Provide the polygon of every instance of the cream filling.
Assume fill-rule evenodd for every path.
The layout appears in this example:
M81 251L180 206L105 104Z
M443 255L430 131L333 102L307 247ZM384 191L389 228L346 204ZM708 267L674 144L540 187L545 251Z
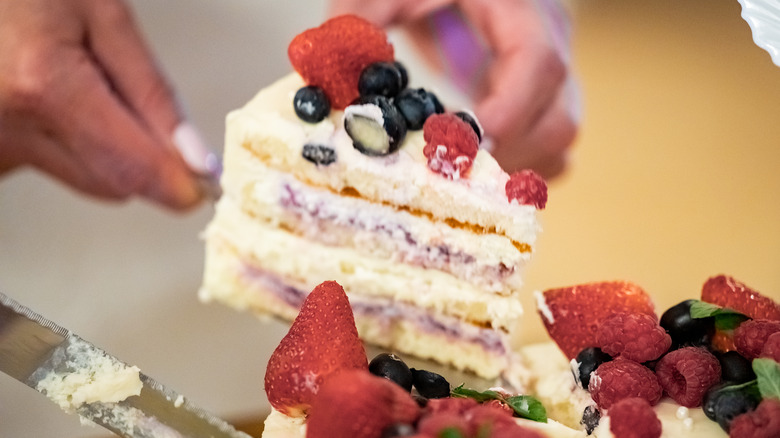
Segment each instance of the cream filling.
M515 241L534 244L539 227L536 221L536 209L532 206L510 203L506 197L505 185L509 177L500 167L493 157L483 150L479 151L467 178L452 180L431 171L422 152L424 145L421 131L410 132L399 151L384 157L367 156L356 150L341 124L343 113L335 110L323 123L311 124L301 122L294 113L291 96L304 83L294 72L261 91L243 108L230 113L227 118L226 151L246 145L269 166L292 173L300 179L319 186L326 186L337 192L347 188L357 190L361 195L374 201L392 204L426 212L441 220L451 219L486 229L494 229ZM327 144L335 149L338 160L329 166L316 166L301 157L301 147L307 143ZM226 172L230 172L231 166L225 165Z
M227 241L243 258L278 276L291 279L309 290L324 280L338 281L350 294L377 297L382 297L411 304L428 312L451 316L482 325L513 332L519 325L519 320L522 314L522 306L517 298L487 293L481 289L443 272L396 263L392 260L370 257L347 248L325 246L266 224L259 223L248 216L228 197L224 196L217 205L216 215L206 232L206 238Z

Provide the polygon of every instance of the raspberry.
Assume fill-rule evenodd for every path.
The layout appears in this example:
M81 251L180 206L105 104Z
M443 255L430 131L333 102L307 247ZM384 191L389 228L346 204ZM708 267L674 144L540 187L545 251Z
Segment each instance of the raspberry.
M466 419L460 414L453 412L436 412L423 417L419 420L418 427L418 433L437 437L442 436L447 436L444 431L457 431L459 435L455 436L469 436L470 427Z
M610 430L613 434L615 438L657 438L661 436L662 430L662 424L651 405L645 399L634 397L624 399L614 403L609 410L610 424Z
M426 414L430 414L442 412L451 412L459 415L478 405L477 401L471 398L451 397L446 398L434 399L429 400L425 408Z
M606 319L599 327L597 337L600 348L606 353L614 357L619 356L638 362L644 362L657 359L668 350L672 342L671 337L652 315L637 313L618 313Z
M423 136L426 143L423 152L428 160L428 167L433 171L441 174L450 179L458 179L467 175L477 154L479 141L477 135L471 126L453 114L432 114L425 122L423 126Z
M547 201L547 186L543 178L532 170L528 169L513 173L510 177L505 186L506 195L510 202L514 200L523 205L533 205L538 209L544 209Z
M394 48L387 40L387 35L382 29L355 15L343 15L330 19L317 28L309 29L298 35L292 40L288 48L288 56L294 68L303 78L306 84L322 88L334 108L343 109L359 96L358 83L361 72L370 64L381 61L394 62Z
M749 360L759 357L766 342L770 335L780 331L780 321L773 321L762 319L757 320L749 320L744 322L737 327L734 332L734 343L737 351Z
M770 358L780 363L780 333L774 333L768 337L759 357Z
M657 362L655 370L659 381L667 394L679 404L688 407L696 407L701 405L702 400L708 389L718 382L721 376L721 367L717 358L706 350L698 347L685 347L668 353Z
M593 399L600 408L609 409L612 404L622 399L633 397L639 397L644 399L651 405L657 404L661 397L663 392L662 388L653 372L639 363L620 357L614 360L600 365L592 375L588 389Z
M780 400L769 398L765 398L754 411L740 415L733 420L730 427L730 437L747 438L775 438L780 436Z

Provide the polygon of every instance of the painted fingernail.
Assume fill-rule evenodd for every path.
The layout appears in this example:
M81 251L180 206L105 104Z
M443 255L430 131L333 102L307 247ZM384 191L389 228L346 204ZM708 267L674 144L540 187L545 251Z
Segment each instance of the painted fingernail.
M185 121L180 123L174 131L172 139L175 146L180 153L187 164L194 172L202 174L209 174L218 177L221 172L221 164L218 156L206 146L206 144L201 135L191 123Z
M458 87L467 92L473 91L484 74L488 53L484 44L455 7L447 7L434 12L430 18L437 44L446 66L448 75Z

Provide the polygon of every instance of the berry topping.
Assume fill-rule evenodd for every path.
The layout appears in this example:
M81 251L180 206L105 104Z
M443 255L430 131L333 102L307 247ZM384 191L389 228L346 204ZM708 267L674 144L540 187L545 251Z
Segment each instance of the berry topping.
M611 356L603 352L600 348L594 347L589 347L582 350L575 359L577 365L576 376L577 380L582 388L587 390L590 380L591 375L601 364L612 360Z
M732 421L738 416L742 414L756 409L761 400L760 395L755 385L746 385L716 385L707 392L702 402L702 407L705 414L708 418L718 423L722 429L728 432Z
M408 72L406 68L402 63L398 61L394 61L393 63L395 67L398 71L401 77L401 88L402 90L406 88L408 86L409 80Z
M775 438L780 437L780 400L771 398L767 398L762 401L754 411L746 413L735 418L731 424L730 437L739 438Z
M484 130L473 112L466 110L455 112L455 115L460 118L464 121L468 123L474 130L478 137L480 143L484 134Z
M394 354L386 353L381 353L374 358L369 364L369 371L374 375L385 378L397 384L408 392L412 390L413 378L412 373L408 366L403 361L401 358Z
M390 98L395 96L401 91L402 81L401 73L397 68L395 62L378 62L369 65L360 73L358 84L358 91L361 96L380 95Z
M601 413L596 406L588 406L584 409L580 424L584 427L587 434L591 435L600 422L601 417Z
M318 285L305 299L298 315L285 336L270 357L264 380L265 388L270 403L277 410L290 416L301 416L309 409L313 398L323 384L336 372L348 369L367 369L367 361L364 347L358 336L351 307L342 287L337 282L329 281Z
M651 405L644 398L626 398L613 404L609 410L610 424L610 430L615 438L660 438L662 431L662 424Z
M436 96L422 88L407 88L400 92L393 102L395 104L406 121L407 127L411 130L417 130L422 129L427 118L433 114L439 114L444 112L444 109Z
M780 304L767 297L763 296L751 288L729 276L720 275L709 279L704 284L701 297L702 301L733 309L750 317L756 319L767 319L780 321Z
M716 354L721 366L721 380L732 383L743 383L755 379L756 375L751 366L751 362L736 351L728 351L728 352Z
M355 15L342 15L324 22L321 26L304 31L293 39L288 48L288 56L294 69L302 76L307 85L313 85L323 89L335 109L343 109L359 95L358 82L361 72L370 64L382 61L393 62L395 53L392 46L387 40L387 35L382 29Z
M774 333L768 337L759 357L768 358L772 359L780 364L780 333Z
M383 429L380 438L391 438L413 436L417 434L415 429L413 425L406 423L395 423Z
M538 209L544 209L547 201L547 186L543 178L530 169L526 169L513 173L510 177L505 186L506 196L510 202L516 201L520 204L527 205L533 205Z
M420 409L410 394L388 380L375 376L364 370L346 370L334 375L322 385L319 392L312 401L307 427L307 438L331 438L335 437L380 438L383 430L396 423L413 424L420 414Z
M701 405L703 397L711 387L721 380L721 368L718 359L706 350L699 347L686 347L670 352L659 360L655 369L658 380L667 394L679 404L688 407L696 407Z
M327 166L335 162L337 158L336 151L330 147L322 145L312 144L304 144L302 151L302 157L307 160L317 165Z
M614 357L619 356L639 362L651 361L658 358L668 350L671 345L671 338L658 323L655 317L645 314L617 313L604 320L598 329L597 337L600 348L606 353Z
M426 143L423 152L428 161L429 169L450 179L458 179L466 176L471 168L473 161L477 154L479 141L472 128L465 122L453 114L435 114L428 117L423 126L423 136Z
M442 412L450 412L458 414L461 414L465 412L469 409L479 404L474 398L450 397L447 398L430 399L425 409L425 415Z
M610 409L613 403L626 398L635 397L640 397L644 399L651 405L657 404L662 395L663 391L655 374L647 368L640 364L625 358L617 358L598 367L592 376L588 389L599 408Z
M295 113L299 118L306 122L315 123L322 121L330 113L330 104L323 90L314 86L304 86L297 91L293 99Z
M439 437L465 437L470 436L470 427L466 419L460 414L452 412L439 412L424 416L420 420L418 426L418 433L424 436Z
M692 318L690 311L691 306L697 300L688 300L681 302L665 311L660 319L660 324L670 335L675 346L704 346L709 344L714 331L714 320L712 317L702 318Z
M432 399L448 397L450 394L450 384L444 377L434 372L423 370L419 370L412 368L413 384L420 395L426 398Z
M384 96L374 95L372 96L362 96L345 109L344 118L344 125L347 132L353 141L353 146L363 154L371 156L382 156L395 152L400 147L407 132L405 120L396 107Z
M780 321L773 321L762 319L758 320L749 320L744 322L734 330L734 343L737 351L750 361L760 356L765 344L770 336L775 333L780 332Z
M598 327L603 320L616 313L642 313L654 316L654 307L649 295L638 286L632 283L620 281L592 283L543 291L544 302L538 310L542 316L542 320L550 336L570 360L586 347L598 346L597 337Z

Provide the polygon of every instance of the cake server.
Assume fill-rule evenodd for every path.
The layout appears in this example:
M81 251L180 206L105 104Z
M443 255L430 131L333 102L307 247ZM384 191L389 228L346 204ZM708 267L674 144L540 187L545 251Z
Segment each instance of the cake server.
M229 424L195 406L185 398L108 354L64 328L44 318L0 292L0 370L45 395L69 412L73 411L83 418L102 426L121 437L148 438L251 438L247 434L237 431ZM123 381L138 382L141 392L118 401L108 401ZM84 397L85 388L91 384L92 392L105 393L106 398ZM87 401L74 406L62 406L83 398ZM64 393L51 390L58 386L68 388Z

